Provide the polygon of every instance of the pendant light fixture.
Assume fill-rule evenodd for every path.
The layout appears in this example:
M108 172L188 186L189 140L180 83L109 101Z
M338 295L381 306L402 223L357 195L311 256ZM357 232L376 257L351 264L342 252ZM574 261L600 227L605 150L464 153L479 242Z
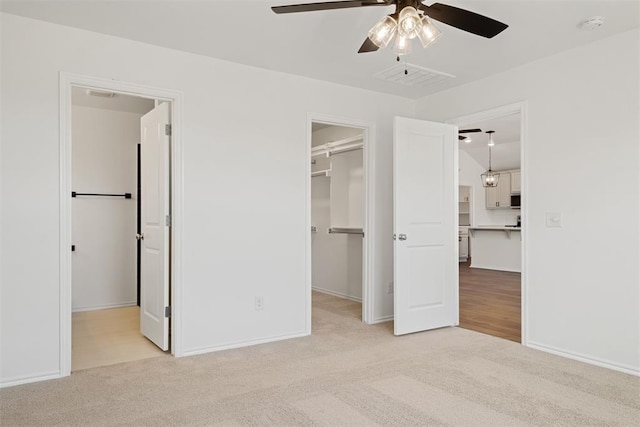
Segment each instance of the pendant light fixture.
M495 131L491 130L486 132L489 136L488 150L489 152L489 167L487 171L481 175L482 183L483 187L497 187L500 174L492 171L491 166L491 148L494 144L492 135Z

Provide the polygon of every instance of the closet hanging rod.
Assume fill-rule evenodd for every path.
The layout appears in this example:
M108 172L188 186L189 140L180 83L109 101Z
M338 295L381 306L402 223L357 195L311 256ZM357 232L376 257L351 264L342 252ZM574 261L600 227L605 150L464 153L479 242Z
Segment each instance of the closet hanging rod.
M363 147L363 136L362 134L336 141L326 143L318 146L312 147L311 154L312 157L323 155L329 156L332 154L337 154L341 152L345 152L349 150L361 148Z
M348 228L336 227L332 227L328 229L328 233L331 234L358 234L363 236L364 238L364 232L362 228Z
M119 194L96 193L81 193L73 191L71 194L73 198L77 197L78 196L88 196L109 197L121 197L127 199L131 199L133 194L129 193Z
M364 149L362 148L364 147L357 147L353 148L350 148L339 150L332 151L327 154L330 156L332 156L338 154L360 150Z

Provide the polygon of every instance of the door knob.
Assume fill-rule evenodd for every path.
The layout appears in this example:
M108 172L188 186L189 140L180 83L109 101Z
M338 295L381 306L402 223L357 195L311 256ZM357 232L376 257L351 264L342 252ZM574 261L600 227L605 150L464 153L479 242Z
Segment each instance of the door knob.
M136 240L140 241L143 240L144 240L144 234L142 233L138 234L136 234Z
M404 241L408 239L407 238L406 234L400 234L399 233L398 238L400 241Z

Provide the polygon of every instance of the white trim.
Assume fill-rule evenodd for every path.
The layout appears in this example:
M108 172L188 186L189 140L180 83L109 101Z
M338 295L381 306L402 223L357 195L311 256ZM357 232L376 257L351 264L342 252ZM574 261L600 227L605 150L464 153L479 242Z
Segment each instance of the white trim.
M459 268L460 260L459 245L458 241L459 237L459 161L459 144L455 144L454 155L454 164L453 168L454 174L453 184L454 198L453 202L454 218L454 223L455 227L453 231L454 246L456 254L454 286L454 296L456 303L455 302L454 316L453 318L454 322L453 326L458 326L460 321L459 282ZM455 140L458 141L459 129L456 124L455 131Z
M209 353L232 349L252 346L260 344L272 343L274 342L308 336L307 332L299 332L301 333L290 334L270 337L253 340L238 342L211 347L205 347L184 351L182 356L192 356Z
M26 377L14 377L6 380L0 383L0 388L12 387L14 386L32 383L50 380L54 379L58 379L62 377L58 371L53 372L46 372Z
M363 229L364 233L363 250L363 262L362 317L363 323L375 324L374 316L375 298L373 273L375 245L374 211L375 203L375 162L373 144L375 140L375 124L371 122L338 117L315 113L309 113L307 119L306 170L306 220L305 225L306 235L306 281L307 297L306 304L307 334L311 334L311 290L312 286L311 271L311 236L308 231L311 227L311 164L309 160L311 156L312 122L341 126L361 128L363 133L364 198L364 208Z
M183 93L178 91L141 85L137 84L64 72L60 72L60 138L59 142L60 158L60 308L60 377L68 376L71 372L71 314L72 310L71 295L71 194L71 86L77 86L166 101L171 103L172 138L171 165L171 215L172 219L171 260L171 299L172 303L171 336L171 353L176 357L184 356L182 342L182 248L183 226L183 161L182 157Z
M351 296L347 294L343 293L312 286L312 291L314 291L325 294L349 300L356 302L362 302L362 298Z
M137 305L136 301L129 301L131 302L126 302L115 304L99 305L95 306L81 307L72 309L72 313L80 312L95 311L112 309L130 307Z
M570 359L597 366L621 372L635 376L640 377L640 369L628 365L624 365L606 360L568 351L529 340L527 346L533 349L556 355Z
M523 345L528 346L529 339L528 330L528 306L529 296L527 284L527 277L528 255L527 247L528 237L528 193L527 178L529 169L527 159L529 158L528 154L527 133L527 101L519 102L476 113L447 120L445 123L454 124L461 126L468 124L516 113L520 113L521 133L520 143L521 145L521 216L522 220L521 237L521 335Z
M394 315L386 315L388 316L384 316L377 318L375 318L373 322L370 324L375 324L382 323L394 320Z

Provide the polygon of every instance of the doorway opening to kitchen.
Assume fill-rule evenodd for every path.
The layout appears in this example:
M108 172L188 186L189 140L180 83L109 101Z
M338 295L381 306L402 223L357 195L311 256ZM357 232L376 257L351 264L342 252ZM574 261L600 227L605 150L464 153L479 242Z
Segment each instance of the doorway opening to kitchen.
M455 123L459 125L459 177L458 200L459 248L459 323L460 327L519 342L524 342L523 323L525 306L523 299L523 229L522 200L527 197L522 185L523 148L523 104L517 104L457 119Z

